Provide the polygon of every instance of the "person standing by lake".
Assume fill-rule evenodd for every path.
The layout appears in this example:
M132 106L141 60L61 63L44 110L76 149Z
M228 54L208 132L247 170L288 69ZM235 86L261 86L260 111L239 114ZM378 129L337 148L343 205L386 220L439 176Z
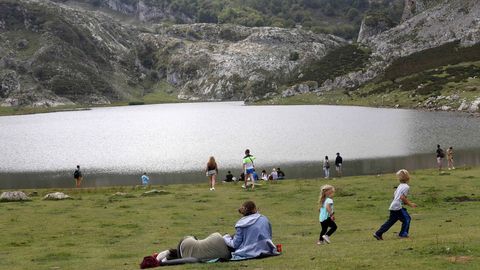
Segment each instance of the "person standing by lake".
M442 169L443 164L443 160L445 156L444 150L441 148L439 144L437 146L436 154L438 170L441 171Z
M455 170L454 163L454 153L453 148L451 145L447 150L447 156L448 170L453 170L451 169Z
M142 185L145 186L149 185L149 177L148 177L146 172L144 172L144 173L141 177Z
M77 165L77 167L75 171L74 172L74 178L76 181L76 188L80 188L81 187L81 183L83 179L83 175L80 169L80 165Z
M215 189L216 176L218 173L218 167L214 157L212 156L210 156L209 160L207 163L205 170L206 174L209 179L210 183L210 191L214 191Z
M335 165L336 169L336 173L337 177L342 177L342 170L343 158L339 155L341 154L337 152L336 154Z
M252 182L252 190L253 190L255 185L254 181L254 177L253 175L255 167L254 164L255 157L254 156L250 154L250 150L248 149L245 150L245 155L242 162L243 162L243 168L245 176L244 179L245 185L245 189L247 189L248 188L247 183L248 179L250 178Z
M323 166L324 174L326 179L329 178L330 166L329 160L327 155L326 157L325 155L325 158L323 162Z

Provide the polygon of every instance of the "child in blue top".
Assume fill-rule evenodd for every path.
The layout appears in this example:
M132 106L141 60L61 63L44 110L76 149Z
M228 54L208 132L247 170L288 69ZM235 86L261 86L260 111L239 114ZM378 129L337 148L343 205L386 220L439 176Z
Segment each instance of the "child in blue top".
M408 200L407 197L409 191L409 187L407 183L409 182L410 178L409 172L404 169L397 171L396 175L400 183L395 192L394 193L394 197L391 204L389 208L390 212L389 219L380 227L378 231L373 234L373 237L379 240L383 240L383 234L387 231L399 220L402 222L402 226L399 235L400 238L408 238L409 228L411 218L407 211L402 205L408 205L413 208L417 208L417 205Z
M144 185L144 186L149 184L149 176L148 178L146 171L141 177L142 185Z
M320 245L326 243L331 243L330 239L329 237L336 231L337 227L335 222L333 203L333 197L335 192L335 188L330 185L325 185L321 187L321 191L319 199L319 220L321 224L322 229L317 244Z

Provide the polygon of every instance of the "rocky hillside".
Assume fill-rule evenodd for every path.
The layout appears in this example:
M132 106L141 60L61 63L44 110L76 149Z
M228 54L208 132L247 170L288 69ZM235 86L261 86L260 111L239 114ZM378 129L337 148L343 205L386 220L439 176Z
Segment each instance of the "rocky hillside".
M136 18L141 21L153 23L166 22L176 24L208 23L232 24L253 27L263 27L261 26L288 28L302 27L307 30L311 30L316 33L329 33L348 39L356 38L363 15L370 12L381 12L390 18L392 22L399 23L403 7L403 0L217 0L213 1L209 0L78 0L54 0L59 2L74 3L86 3L97 8L102 8L112 10Z
M97 104L107 104L114 100L129 99L133 93L132 88L128 84L136 81L139 71L135 64L135 38L136 32L115 22L100 14L93 16L87 16L83 12L38 1L21 1L7 0L0 2L0 69L0 105L5 106L56 106L76 103Z
M348 103L355 99L360 104L383 106L403 106L433 109L478 111L480 102L480 81L478 77L480 54L480 2L475 0L407 0L405 20L402 24L392 28L380 17L366 17L362 26L363 32L359 37L359 42L371 50L369 61L362 69L324 81L315 92L321 96L333 91L341 91L345 96L336 96L333 102ZM329 104L332 100L324 99Z
M301 68L307 67L319 61L329 52L346 44L343 39L328 35L316 34L298 29L291 30L279 28L250 28L241 26L206 24L175 25L171 26L153 25L147 28L121 24L100 12L91 12L51 2L28 0L17 1L9 0L0 3L0 38L2 46L0 52L0 102L2 106L53 106L73 104L108 104L112 102L142 100L148 96L176 94L180 99L195 100L240 100L261 97L277 91L282 86L298 79Z

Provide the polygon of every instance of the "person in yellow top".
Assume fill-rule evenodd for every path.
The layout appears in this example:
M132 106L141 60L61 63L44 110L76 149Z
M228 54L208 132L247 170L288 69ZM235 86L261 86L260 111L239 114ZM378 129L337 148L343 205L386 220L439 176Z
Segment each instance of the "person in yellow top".
M247 182L250 177L252 184L252 190L253 190L255 185L254 176L254 172L255 168L254 163L255 158L254 156L250 154L250 150L246 148L245 152L245 156L243 159L243 168L245 176L244 178L245 184L245 189L248 189Z
M454 156L453 158L454 154L453 148L451 145L447 150L447 154L448 170L450 170L455 169L454 164Z

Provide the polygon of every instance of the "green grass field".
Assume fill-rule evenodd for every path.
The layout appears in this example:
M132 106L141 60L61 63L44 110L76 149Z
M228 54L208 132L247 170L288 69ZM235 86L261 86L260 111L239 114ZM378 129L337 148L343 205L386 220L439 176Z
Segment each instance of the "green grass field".
M237 209L244 200L254 200L262 213L270 219L273 229L273 241L283 245L283 252L281 256L260 260L223 263L176 266L168 269L479 269L480 235L480 168L463 168L440 175L435 170L425 170L412 172L410 199L419 205L417 209L409 209L412 219L409 239L398 239L399 223L384 235L385 241L376 241L371 234L387 219L389 206L397 181L393 174L374 176L362 176L328 180L323 179L293 180L264 184L253 191L243 191L239 184L219 183L215 192L209 191L207 181L203 184L156 186L151 188L165 190L167 194L148 197L139 196L145 190L133 187L118 187L75 190L71 189L37 190L40 196L28 203L0 203L0 269L138 269L142 258L156 251L175 247L181 237L192 234L202 239L213 232L234 233L233 227L239 216ZM321 246L316 245L320 228L318 220L317 202L320 186L328 182L338 188L334 199L338 230L331 238L333 244ZM63 191L76 199L66 201L42 201L41 196L52 191ZM118 191L127 192L132 197L116 197L112 195Z

